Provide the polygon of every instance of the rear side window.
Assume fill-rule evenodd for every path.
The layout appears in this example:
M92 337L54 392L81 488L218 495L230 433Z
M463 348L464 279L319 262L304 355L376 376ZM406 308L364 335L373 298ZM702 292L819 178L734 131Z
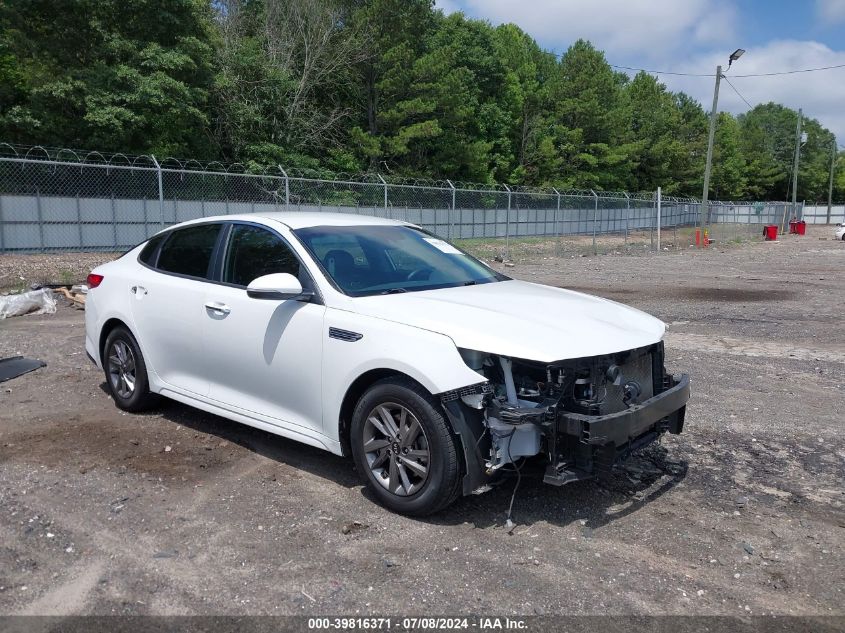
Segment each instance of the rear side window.
M139 256L139 261L149 266L154 267L155 265L155 257L158 247L165 238L167 234L159 234L149 240L142 250Z
M246 286L255 279L264 275L276 273L288 273L300 278L300 263L286 243L276 235L262 228L248 225L235 225L232 229L223 269L223 282Z
M163 271L184 275L203 278L208 276L209 266L221 225L217 224L208 224L189 227L172 232L162 247L158 259L157 268Z

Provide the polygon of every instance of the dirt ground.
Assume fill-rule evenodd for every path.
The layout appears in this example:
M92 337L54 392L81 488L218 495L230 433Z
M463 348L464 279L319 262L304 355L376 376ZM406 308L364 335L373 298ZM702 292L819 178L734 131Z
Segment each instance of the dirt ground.
M146 416L120 413L103 390L103 377L84 356L82 312L63 306L56 315L21 317L0 321L0 356L21 354L46 360L47 367L0 385L0 614L610 614L845 615L845 336L845 243L830 241L831 228L813 227L809 236L727 249L687 250L633 257L536 256L501 270L519 278L591 292L647 310L668 322L667 362L671 370L690 372L694 386L685 431L636 456L607 483L581 482L557 489L524 477L515 500L513 533L503 527L513 480L485 495L465 498L440 514L420 521L391 514L374 503L360 485L350 461L171 402Z

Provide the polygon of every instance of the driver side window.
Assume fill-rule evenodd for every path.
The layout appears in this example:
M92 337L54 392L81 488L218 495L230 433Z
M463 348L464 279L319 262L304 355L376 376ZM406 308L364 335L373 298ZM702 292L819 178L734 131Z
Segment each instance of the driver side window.
M264 275L278 273L290 273L302 281L299 261L284 241L271 232L263 228L249 225L233 225L223 267L222 282L245 287L255 279Z

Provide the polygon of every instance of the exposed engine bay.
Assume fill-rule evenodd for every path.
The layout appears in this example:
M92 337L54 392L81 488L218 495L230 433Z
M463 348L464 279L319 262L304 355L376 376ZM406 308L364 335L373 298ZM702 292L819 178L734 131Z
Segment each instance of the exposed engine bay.
M544 481L556 485L608 473L615 462L626 457L630 452L655 440L664 432L681 433L689 393L688 376L670 376L665 372L663 346L662 342L650 346L607 355L561 361L547 364L461 349L461 354L467 365L487 378L488 382L445 395L444 401L459 399L464 408L474 411L467 417L475 419L476 458L487 479L504 467L536 455L545 455L548 461Z

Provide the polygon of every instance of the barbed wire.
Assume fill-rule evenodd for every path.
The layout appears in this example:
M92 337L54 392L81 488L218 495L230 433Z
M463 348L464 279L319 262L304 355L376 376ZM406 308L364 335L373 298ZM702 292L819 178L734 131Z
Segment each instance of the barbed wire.
M311 168L236 162L226 164L217 160L203 161L194 158L184 159L168 156L157 158L151 154L132 155L120 152L110 153L93 150L78 150L38 145L32 146L0 142L0 160L18 161L23 164L68 165L130 169L157 170L168 173L236 176L267 179L266 190L275 192L284 181L319 181L335 185L404 187L444 192L474 192L480 194L543 197L552 199L556 197L624 200L635 202L654 202L657 192L596 191L588 189L541 187L529 185L512 185L492 182L480 183L442 179L434 179L367 172L362 173L338 172ZM660 196L664 204L700 204L701 200L691 197L664 195ZM713 201L709 203L715 206L749 206L757 203L750 201Z

